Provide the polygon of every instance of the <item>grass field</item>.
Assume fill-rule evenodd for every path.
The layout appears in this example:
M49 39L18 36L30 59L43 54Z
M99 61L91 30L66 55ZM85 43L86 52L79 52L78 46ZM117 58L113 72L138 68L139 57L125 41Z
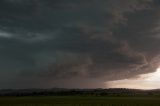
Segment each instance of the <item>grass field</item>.
M0 97L0 106L160 106L160 98L152 97L99 97L75 96L41 96L42 97L38 96L40 97Z

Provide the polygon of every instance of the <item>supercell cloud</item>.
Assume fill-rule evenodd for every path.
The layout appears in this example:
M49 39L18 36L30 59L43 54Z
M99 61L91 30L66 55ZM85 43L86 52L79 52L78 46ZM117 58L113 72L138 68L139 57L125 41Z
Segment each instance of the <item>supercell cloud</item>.
M160 41L160 13L159 15L160 4L159 0L1 0L0 3L0 88L44 88L55 87L88 88L95 88L106 87L104 82L108 81L125 79L134 77L137 75L153 72L159 67L160 57L160 47L159 49Z

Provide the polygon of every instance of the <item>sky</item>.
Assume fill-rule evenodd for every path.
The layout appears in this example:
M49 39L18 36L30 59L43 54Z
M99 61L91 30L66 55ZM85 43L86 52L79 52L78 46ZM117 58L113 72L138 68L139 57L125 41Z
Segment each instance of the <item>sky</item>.
M111 88L123 88L138 89L143 89L147 90L154 89L159 89L160 87L160 85L158 84L160 81L160 69L157 69L157 71L152 73L139 75L136 77L127 79L112 81L107 81L106 84L107 86L105 87L109 86Z
M0 0L0 89L17 88L51 88L55 87L64 88L99 88L122 87L130 88L136 86L143 89L150 88L159 88L155 85L160 81L151 80L151 84L146 83L150 77L152 79L157 78L154 73L160 76L159 68L160 66L160 2L159 0ZM143 76L150 76L147 78Z

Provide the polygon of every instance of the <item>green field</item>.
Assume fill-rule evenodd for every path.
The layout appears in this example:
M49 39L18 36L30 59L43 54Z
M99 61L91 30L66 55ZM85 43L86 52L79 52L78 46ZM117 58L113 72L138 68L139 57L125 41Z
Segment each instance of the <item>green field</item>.
M0 97L0 106L160 106L160 98L152 97L99 97L77 96L41 96L37 97Z

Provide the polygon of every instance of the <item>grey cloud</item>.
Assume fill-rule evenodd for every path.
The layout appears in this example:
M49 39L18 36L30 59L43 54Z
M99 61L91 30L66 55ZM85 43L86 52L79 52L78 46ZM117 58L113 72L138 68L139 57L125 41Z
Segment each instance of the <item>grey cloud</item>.
M153 37L158 31L159 25L155 24L159 21L158 11L159 13L159 5L156 0L73 0L28 0L24 1L16 0L2 0L0 3L0 46L1 44L0 53L0 57L4 57L0 61L5 71L5 76L12 79L12 85L6 85L5 88L9 87L13 88L20 87L20 88L27 87L52 87L56 86L61 87L105 87L104 83L105 81L128 78L141 74L155 71L158 66L159 62L156 61L159 54L159 50L157 45L159 45L159 39ZM8 83L7 79L3 78L4 82L0 82L1 83ZM12 69L16 67L16 71ZM4 73L2 70L0 73Z

